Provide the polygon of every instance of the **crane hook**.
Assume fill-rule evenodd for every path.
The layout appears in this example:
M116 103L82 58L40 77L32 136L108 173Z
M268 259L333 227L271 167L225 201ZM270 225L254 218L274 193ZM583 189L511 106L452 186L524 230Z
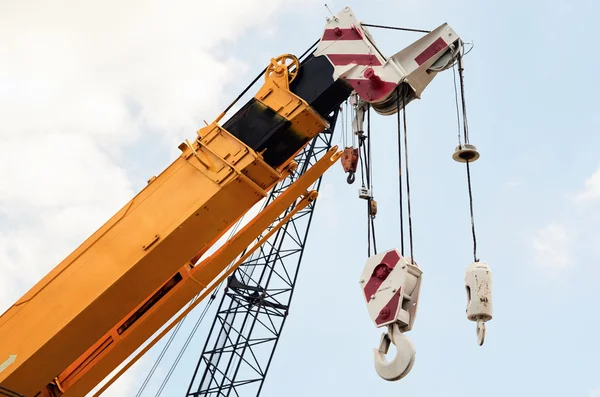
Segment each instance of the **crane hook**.
M355 180L355 173L353 172L349 172L349 174L347 178L347 183L349 184L353 184Z
M477 321L477 326L476 331L478 343L479 346L482 346L485 340L485 334L486 328L485 323L482 319Z
M401 332L399 324L396 322L388 326L388 331L381 336L381 340L379 348L374 348L374 363L376 371L382 379L389 381L396 381L401 379L408 375L414 364L416 353L414 346L408 337ZM388 362L385 356L388 352L391 342L395 345L397 350L397 354L393 360Z

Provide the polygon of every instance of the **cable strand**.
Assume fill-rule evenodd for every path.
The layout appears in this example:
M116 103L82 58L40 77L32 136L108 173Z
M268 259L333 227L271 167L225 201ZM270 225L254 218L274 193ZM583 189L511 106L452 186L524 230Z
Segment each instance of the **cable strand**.
M465 92L464 85L464 78L463 73L464 69L462 63L462 55L459 51L458 58L459 75L460 83L460 88L462 105L463 121L464 134L465 144L469 144L468 121L467 123L466 108Z
M413 238L412 218L411 211L410 183L409 175L408 158L408 147L407 130L406 113L406 109L404 106L403 113L404 135L405 163L406 180L407 198L407 209L408 213L409 233L409 240L410 250L411 262L414 263Z
M399 192L399 206L400 228L401 254L404 257L404 242L405 238L404 235L403 194L402 161L402 137L400 113L402 108L404 107L404 97L402 97L402 106L401 108L400 89L400 85L398 85L396 89L397 89L397 102L398 106L397 119L397 126L398 148L398 174L399 182L398 186Z
M371 135L371 105L367 109L367 132L368 140L367 144L368 148L368 160L367 158L368 167L367 182L369 185L370 197L368 201L368 219L371 230L373 246L373 251L375 255L377 255L376 238L375 226L374 221L374 216L372 212L373 183L372 182L372 170L371 143L372 140Z
M462 106L464 137L465 143L469 143L469 138L467 116L464 83L464 76L463 74L464 70L462 62L463 54L459 52L457 61L459 70L460 90ZM475 262L479 261L477 257L477 243L475 227L473 203L472 185L470 171L470 162L466 159L466 165L469 200L469 205L471 221L471 226L473 245L473 257Z
M462 146L461 137L461 133L460 116L458 90L456 79L456 66L455 64L452 68L453 72L453 76L455 103L457 119L457 123L458 143L459 147Z
M379 25L362 23L361 26L366 27L378 28L391 30L406 31L411 32L426 33L430 33L432 32L428 30L414 29L410 28L396 27L383 25Z
M475 228L474 214L473 205L473 199L471 181L470 169L469 165L469 161L467 159L466 164L467 174L468 188L469 198L469 202L471 221L472 236L473 242L473 252L474 262L478 262L479 260L477 257L477 244Z

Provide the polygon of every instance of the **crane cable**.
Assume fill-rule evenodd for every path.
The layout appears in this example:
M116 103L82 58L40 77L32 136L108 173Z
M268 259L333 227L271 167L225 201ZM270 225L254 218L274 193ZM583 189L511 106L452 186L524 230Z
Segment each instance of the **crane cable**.
M408 164L408 145L407 130L406 113L406 109L405 96L403 96L403 112L404 136L405 158L406 185L407 193L407 209L408 213L409 233L409 240L411 261L414 265L413 241L412 224L411 206L410 185L410 176Z
M401 160L402 156L402 144L401 146L402 139L401 122L400 115L401 111L404 107L404 96L402 96L402 104L400 101L401 94L400 91L400 84L396 87L397 95L397 104L398 108L397 117L397 126L398 148L398 175L399 181L398 185L399 193L399 207L400 229L401 255L404 256L404 236L403 195L402 164Z
M372 210L376 204L373 198L372 168L371 159L371 130L370 113L371 107L367 105L367 130L366 145L364 144L365 138L364 136L359 137L359 147L362 148L363 153L359 157L361 168L362 187L368 189L369 193L369 197L367 199L367 241L368 257L371 257L371 243L372 241L374 254L377 255L377 250L374 219L376 214Z
M394 30L410 32L425 33L431 33L431 31L427 30L410 28L398 27L382 25L373 24L361 23L362 28L363 27L382 28L380 29Z
M464 85L464 77L463 73L464 69L462 63L463 55L459 50L457 60L458 70L460 85L460 92L462 109L463 133L465 144L469 144L468 124L467 120L466 103ZM474 262L478 262L477 253L477 241L475 227L473 203L473 199L470 169L470 162L466 159L466 168L469 199L469 205L471 221L471 226L473 246L473 254ZM455 96L457 112L458 132L458 136L459 146L461 146L460 127L460 121L458 97L458 91L456 85L456 74L455 69L453 66Z
M170 336L143 382L136 394L136 397L140 397L143 391L144 391L166 353L187 317L186 315L176 326ZM194 334L214 300L222 285L218 285L204 308L190 335ZM179 361L180 357L183 353L189 344L190 337L189 335L183 348L180 351L176 359L176 363L172 365L167 378L162 383L157 396L158 396L166 384L166 383L170 377L170 374ZM236 233L243 219L242 217L234 226L228 238L228 241ZM200 292L191 300L189 305L191 306L200 295Z
M401 250L401 255L404 256L404 215L403 184L402 173L403 175L402 164L402 135L404 136L404 157L405 163L404 170L406 174L406 189L407 193L406 198L407 203L409 238L409 245L411 261L414 264L413 237L410 191L410 180L408 162L408 143L407 132L406 109L406 90L401 90L399 84L397 87L397 101L398 105L397 120L398 154L399 195L400 228ZM402 112L402 123L400 117L400 112ZM403 124L404 133L402 134L402 124Z
M218 291L217 289L211 296L209 301L202 312L180 351L160 386L155 396L157 397L161 395L162 391L163 391L175 370L192 339L199 327L207 312L215 298Z

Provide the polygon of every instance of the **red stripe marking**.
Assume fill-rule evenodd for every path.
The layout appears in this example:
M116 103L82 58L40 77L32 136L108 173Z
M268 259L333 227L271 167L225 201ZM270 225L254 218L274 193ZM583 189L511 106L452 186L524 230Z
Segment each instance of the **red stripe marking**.
M322 37L323 41L348 40L363 40L361 33L357 29L351 28L341 28L337 27L339 28L326 29Z
M396 88L397 84L391 82L383 81L379 84L375 84L375 87L370 80L366 79L346 79L345 81L352 86L359 96L366 100L373 101L378 100L385 97Z
M393 295L389 302L383 307L375 321L376 325L380 326L386 324L394 322L396 320L396 316L398 312L400 301L400 297L402 292L402 288L399 288L397 292Z
M436 40L429 46L420 54L415 58L416 63L420 66L426 62L443 49L449 45L440 37Z
M371 299L371 296L375 293L383 281L376 277L372 274L363 290L368 303ZM396 251L392 250L386 254L383 258L380 263L383 263L387 265L392 269L393 269L400 259L400 257Z
M337 66L341 66L346 65L353 63L358 65L362 65L381 66L381 63L377 57L373 54L326 54L329 58L332 64Z

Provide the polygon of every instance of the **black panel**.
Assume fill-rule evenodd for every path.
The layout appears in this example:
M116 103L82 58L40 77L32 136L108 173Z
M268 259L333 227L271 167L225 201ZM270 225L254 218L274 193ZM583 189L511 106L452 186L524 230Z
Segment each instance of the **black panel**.
M351 86L341 79L334 81L333 78L334 69L328 59L324 56L315 57L311 55L302 63L297 77L290 85L290 90L303 99L322 116L325 117L338 108L349 96L353 90Z
M256 150L262 146L269 137L278 130L289 128L289 122L269 108L252 98L247 104L230 119L224 123L223 127L232 134L249 146Z
M307 143L307 139L293 130L292 126L287 120L252 98L243 108L223 124L224 128L254 150L260 152L266 149L264 156L265 161L270 165L275 167L283 163ZM352 88L342 80L333 81L333 67L325 56L315 57L311 55L302 63L297 76L290 85L290 90L303 99L324 118L339 107L350 95Z

